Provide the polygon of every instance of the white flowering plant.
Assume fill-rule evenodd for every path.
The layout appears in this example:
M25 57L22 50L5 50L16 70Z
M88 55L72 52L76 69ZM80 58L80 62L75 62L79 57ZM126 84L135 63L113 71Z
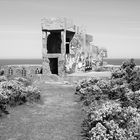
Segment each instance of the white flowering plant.
M2 80L0 83L0 112L6 112L7 114L6 107L6 106L10 105L11 106L15 106L21 104L22 104L28 101L28 102L31 101L38 101L40 98L40 92L38 88L36 87L34 87L29 84L31 82L29 81L28 83L28 80L24 78L18 77L20 78L16 78L12 80L11 78L11 80L5 79L7 80Z
M29 79L28 79L21 77L15 77L14 80L18 81L24 84L24 86L28 86L32 84L31 80Z
M101 79L93 78L86 80L82 81L76 88L76 92L81 98L82 103L86 116L84 120L82 125L85 138L85 139L89 140L140 140L140 72L139 70L135 68L135 64L133 63L123 63L119 70L118 70L113 73L111 78L107 79Z
M88 120L87 118L88 124L88 129L85 131L90 138L90 139L95 140L101 139L102 140L125 140L130 139L139 140L140 138L140 115L137 110L136 108L128 107L121 107L121 104L113 101L108 101L104 103L99 107L96 107L99 109L91 109L91 111ZM93 108L95 108L94 106Z

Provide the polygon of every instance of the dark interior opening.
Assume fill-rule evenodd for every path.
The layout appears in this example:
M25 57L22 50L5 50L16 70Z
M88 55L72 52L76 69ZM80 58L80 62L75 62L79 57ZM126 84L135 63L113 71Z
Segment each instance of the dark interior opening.
M26 71L24 67L22 70L22 76L26 76Z
M66 42L70 42L70 38L66 38Z
M13 75L13 69L11 68L9 68L9 75Z
M53 74L57 74L58 76L58 58L49 58L50 64L49 62L51 73Z
M35 74L40 74L40 72L38 68L35 70Z
M61 32L50 32L50 33L47 39L47 47L48 53L61 53L61 42L62 44L61 36Z
M66 44L66 54L69 54L69 44Z
M69 48L70 38L66 38L66 54L69 54Z
M43 68L40 69L40 74L43 74Z

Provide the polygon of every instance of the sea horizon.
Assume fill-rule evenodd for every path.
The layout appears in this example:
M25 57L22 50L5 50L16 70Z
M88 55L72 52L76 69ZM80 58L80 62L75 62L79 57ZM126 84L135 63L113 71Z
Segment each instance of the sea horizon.
M13 64L18 65L22 64L20 65L25 64L42 64L42 59L40 58L30 58L32 59L28 58L13 58L7 59L9 58L5 59L7 58L2 58L0 59L0 63L1 67L3 65L15 65ZM128 59L131 59L129 58L105 58L104 61L105 62L109 65L121 65L123 61L124 61ZM140 58L134 58L136 65L140 65Z
M19 58L13 58L11 59L0 59L0 63L1 67L3 65L18 65L22 64L20 65L25 64L42 64L42 59L39 59L35 58L37 59L33 58L30 59L26 58L25 59Z

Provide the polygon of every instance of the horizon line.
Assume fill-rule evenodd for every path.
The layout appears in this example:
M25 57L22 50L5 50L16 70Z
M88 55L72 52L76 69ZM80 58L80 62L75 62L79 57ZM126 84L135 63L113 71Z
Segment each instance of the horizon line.
M132 59L130 58L136 59L140 59L140 56L139 58L129 57L119 57L121 58L117 57L108 57L103 59ZM0 58L1 59L43 59L41 58Z

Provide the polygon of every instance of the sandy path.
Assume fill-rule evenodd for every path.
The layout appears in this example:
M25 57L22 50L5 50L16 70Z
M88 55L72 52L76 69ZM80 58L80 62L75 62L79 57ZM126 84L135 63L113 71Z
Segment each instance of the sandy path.
M24 105L18 106L12 109L10 109L10 115L1 119L0 122L0 140L80 140L80 130L81 132L80 125L82 120L81 119L81 114L80 107L76 101L77 99L76 95L74 95L75 88L73 86L60 84L51 83L51 84L45 83L47 84L43 83L38 86L40 87L42 91L43 103L41 104L34 104Z

